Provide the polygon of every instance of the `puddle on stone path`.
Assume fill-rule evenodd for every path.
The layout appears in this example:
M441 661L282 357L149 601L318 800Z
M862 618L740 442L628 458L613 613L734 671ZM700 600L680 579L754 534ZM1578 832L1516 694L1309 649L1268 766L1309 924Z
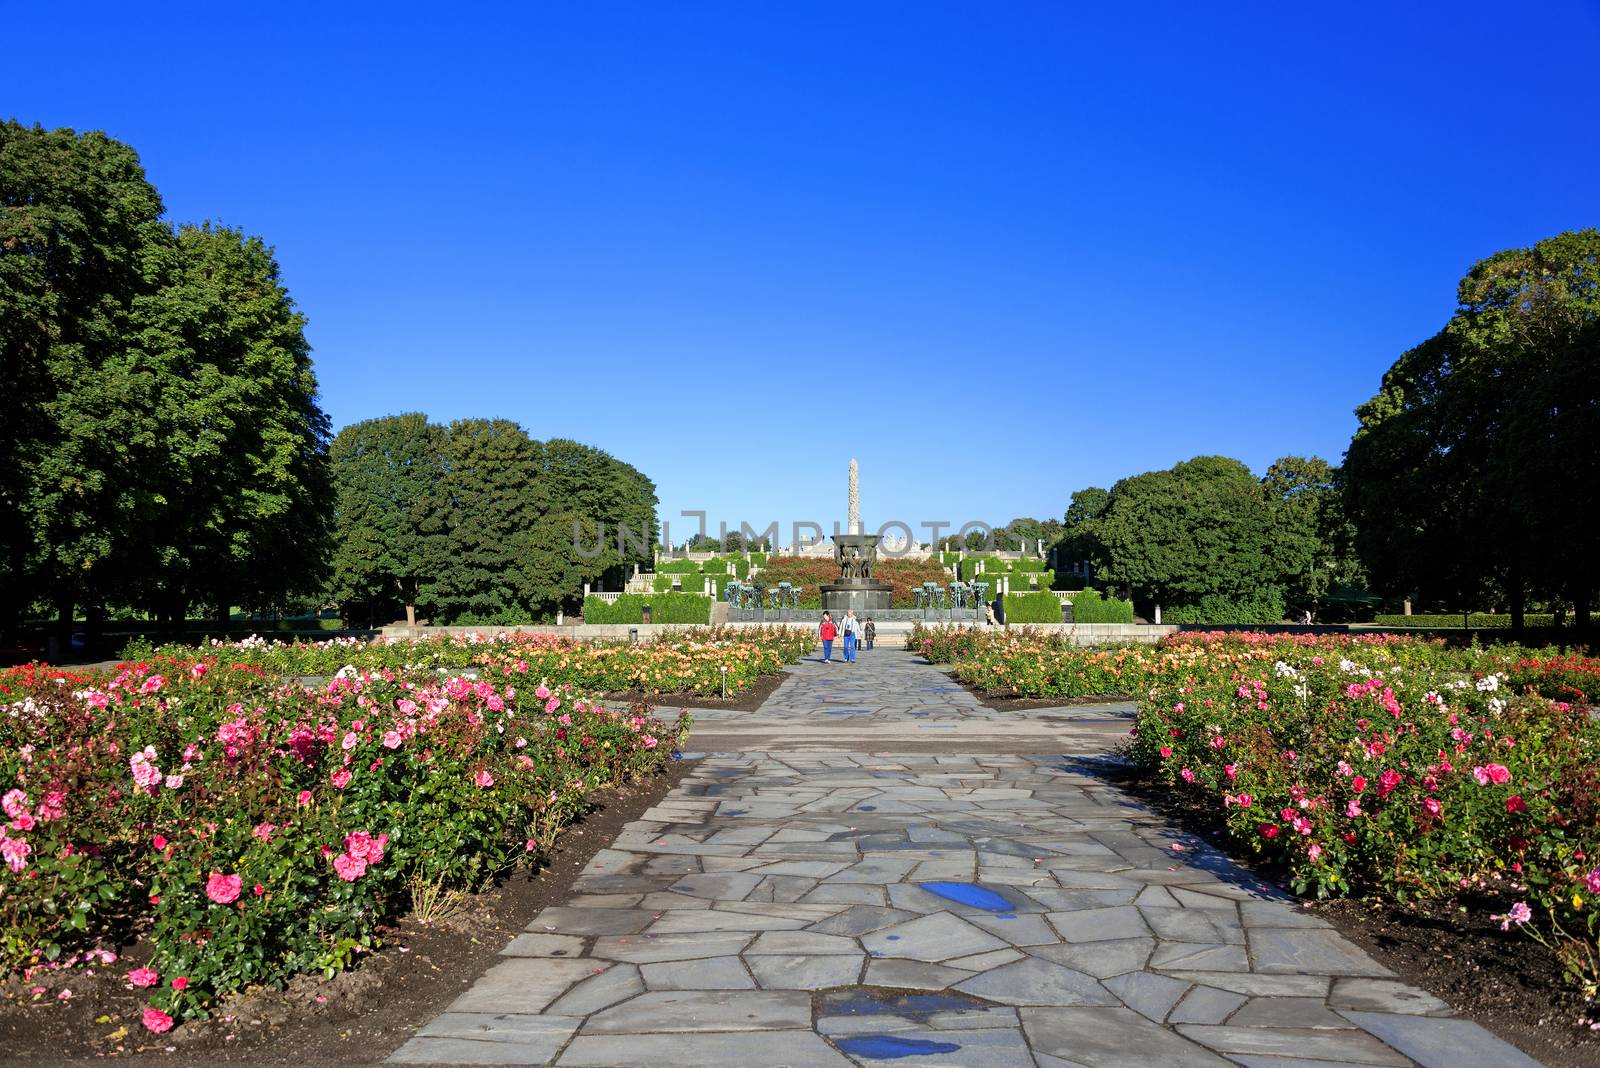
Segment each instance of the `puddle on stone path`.
M818 710L830 715L852 715L869 714L874 710L863 708L857 709L828 709Z
M975 997L958 993L905 993L874 987L854 987L823 994L817 1012L818 1019L835 1016L895 1016L921 1021L938 1014L989 1009L993 1004Z
M999 914L1007 914L1001 918L1015 918L1015 905L1002 895L975 883L936 881L917 884L924 890L951 901Z
M850 1055L871 1060L892 1060L908 1057L955 1053L961 1049L960 1045L952 1042L910 1038L900 1035L876 1034L872 1035L860 1035L836 1039L835 1044L844 1052Z

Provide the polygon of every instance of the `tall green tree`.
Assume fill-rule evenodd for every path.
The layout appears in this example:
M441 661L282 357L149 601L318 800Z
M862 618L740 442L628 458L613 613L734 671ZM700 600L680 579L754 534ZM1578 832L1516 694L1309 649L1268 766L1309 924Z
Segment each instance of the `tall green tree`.
M1275 516L1260 481L1238 460L1208 455L1180 463L1169 470L1145 473L1115 483L1103 511L1090 524L1102 558L1102 575L1140 599L1162 605L1176 619L1188 612L1208 622L1270 622L1283 618L1282 581L1286 568L1275 540Z
M418 592L419 599L433 606L441 622L512 623L530 620L538 608L539 593L530 567L534 554L534 527L540 516L540 449L517 423L502 419L461 419L450 423L443 437L440 493L432 501L422 525L435 536L424 539L424 569L428 577Z
M1261 482L1273 515L1274 541L1285 600L1293 607L1317 611L1330 592L1359 583L1363 577L1358 563L1352 556L1350 523L1344 513L1337 483L1337 470L1319 457L1288 456L1273 462Z
M149 394L160 435L160 462L149 464L144 478L161 503L156 515L160 537L149 590L152 601L179 612L189 603L207 604L224 620L232 604L273 608L321 589L333 492L327 461L329 426L319 403L304 321L286 290L273 251L259 238L210 224L182 227L159 255L160 287L136 300L133 319L139 330L129 351Z
M330 462L335 490L331 594L337 602L365 605L370 626L380 605L402 604L408 624L416 624L419 591L428 579L428 561L435 556L428 541L441 535L441 526L436 520L444 470L443 431L418 412L366 420L343 428L331 443Z
M1392 594L1415 593L1465 609L1502 597L1520 627L1528 596L1567 597L1587 626L1600 578L1600 535L1588 518L1600 505L1600 290L1600 230L1564 233L1527 248L1501 252L1475 265L1458 287L1458 311L1437 335L1402 355L1385 375L1379 392L1356 411L1361 424L1347 452L1341 484L1362 560L1378 586Z
M0 593L0 629L16 622L34 599L49 599L67 629L80 602L106 583L105 573L119 545L149 533L154 502L136 477L153 429L136 361L127 350L133 301L153 288L152 252L168 248L173 236L160 220L163 206L132 149L99 133L44 129L0 122L0 388L6 397L7 416L0 424Z

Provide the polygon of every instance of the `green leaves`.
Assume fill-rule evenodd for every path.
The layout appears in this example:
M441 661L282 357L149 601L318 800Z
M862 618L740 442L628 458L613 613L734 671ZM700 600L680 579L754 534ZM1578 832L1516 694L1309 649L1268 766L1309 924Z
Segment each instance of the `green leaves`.
M1385 375L1379 392L1356 411L1362 423L1347 453L1341 483L1363 561L1381 587L1394 595L1417 593L1442 605L1472 607L1503 598L1517 614L1528 594L1568 601L1585 621L1600 579L1600 531L1586 518L1600 507L1600 230L1566 232L1526 248L1500 252L1475 265L1457 288L1461 307L1438 334L1402 355Z

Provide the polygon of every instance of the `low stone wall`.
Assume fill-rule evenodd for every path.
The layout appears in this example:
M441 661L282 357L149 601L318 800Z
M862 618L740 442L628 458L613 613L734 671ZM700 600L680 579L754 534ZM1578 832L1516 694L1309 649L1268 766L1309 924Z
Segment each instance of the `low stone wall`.
M586 640L627 640L635 630L641 641L689 628L675 624L570 624L559 626L530 624L517 626L466 626L446 627L397 625L383 628L383 636L392 639L418 639L442 634L494 636L507 633L542 634ZM1180 628L1172 625L1118 624L1029 624L1010 627L1014 632L1025 629L1064 634L1075 645L1094 645L1139 642L1152 644ZM913 623L900 621L877 622L878 639L886 640L889 635L903 635L912 629ZM786 625L812 629L817 624L815 619L805 618L786 622L774 619L765 624L738 622L726 624L730 628ZM958 625L980 627L985 625L968 623Z

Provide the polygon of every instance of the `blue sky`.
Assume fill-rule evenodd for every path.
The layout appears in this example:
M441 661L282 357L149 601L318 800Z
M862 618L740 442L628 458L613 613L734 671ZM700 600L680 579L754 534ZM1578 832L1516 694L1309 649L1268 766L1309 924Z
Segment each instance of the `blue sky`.
M1600 6L1556 0L1512 13L1502 5L1141 5L1136 15L1065 4L759 4L301 5L53 4L8 21L0 112L25 121L106 131L138 148L175 220L217 219L267 237L309 322L325 407L336 425L402 410L517 418L535 437L570 436L610 450L657 480L666 517L688 507L734 522L833 518L842 511L847 458L861 459L866 522L1059 516L1073 490L1204 453L1232 454L1259 471L1283 453L1340 454L1384 369L1451 314L1456 281L1477 258L1600 221L1600 144L1591 108Z

